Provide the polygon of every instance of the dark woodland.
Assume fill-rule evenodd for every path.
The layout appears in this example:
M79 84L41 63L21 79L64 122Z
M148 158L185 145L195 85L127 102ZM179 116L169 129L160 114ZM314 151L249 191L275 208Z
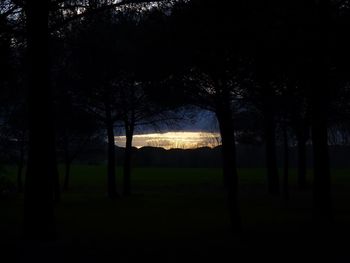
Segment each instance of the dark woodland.
M350 202L350 0L217 0L0 0L0 219L0 256L6 262L137 262L141 261L160 262L308 262L323 260L330 262L349 262ZM195 131L194 118L203 111L211 112L216 119L211 121L220 137L217 146L192 149L164 149L160 147L134 148L134 136L151 131L180 130L183 123ZM115 137L125 135L125 147L116 146ZM153 202L155 207L148 209L146 204ZM146 227L147 220L154 222L151 227Z

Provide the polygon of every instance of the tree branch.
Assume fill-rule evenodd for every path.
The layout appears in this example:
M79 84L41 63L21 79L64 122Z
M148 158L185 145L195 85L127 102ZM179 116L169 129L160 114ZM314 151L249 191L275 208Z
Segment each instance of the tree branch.
M123 1L103 6L93 9L88 10L79 14L74 15L65 19L62 21L58 22L50 27L50 32L53 32L60 29L65 26L72 22L81 18L100 13L114 8L121 7L126 5L135 4L139 4L157 2L161 2L166 1L168 0L123 0ZM88 8L88 6L85 7Z

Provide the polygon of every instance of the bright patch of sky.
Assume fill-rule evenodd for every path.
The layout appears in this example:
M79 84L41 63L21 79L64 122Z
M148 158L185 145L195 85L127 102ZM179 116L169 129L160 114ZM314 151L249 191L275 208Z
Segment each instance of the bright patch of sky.
M159 147L167 149L172 149L176 148L183 149L190 149L204 147L210 147L212 148L220 145L220 137L218 133L202 132L167 132L165 133L159 133L141 134L133 136L133 147L139 148L147 146L155 147ZM120 147L125 147L126 140L125 136L116 136L115 139L116 145Z
M176 148L186 149L204 147L217 147L220 143L220 137L218 132L217 123L215 116L212 112L196 109L198 110L192 109L190 112L191 118L180 122L179 124L174 127L169 127L165 126L158 130L147 127L139 127L136 134L133 138L133 146L139 148L147 146L160 147L167 149ZM115 137L116 146L124 147L126 140L124 135L122 134Z

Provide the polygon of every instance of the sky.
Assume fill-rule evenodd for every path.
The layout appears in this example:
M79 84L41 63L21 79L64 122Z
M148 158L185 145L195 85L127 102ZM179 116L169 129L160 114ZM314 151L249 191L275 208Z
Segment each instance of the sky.
M167 149L178 148L185 149L189 149L201 147L214 147L219 146L220 142L216 119L214 114L208 111L198 110L194 115L192 110L188 115L192 115L192 118L183 120L173 127L164 127L159 130L157 130L147 127L148 128L139 127L133 138L133 146L139 148L147 146L160 147ZM125 136L122 134L115 137L116 146L125 147Z
M145 147L146 146L159 147L167 149L172 149L176 148L183 149L190 149L202 147L210 147L212 148L218 146L220 143L220 138L218 133L204 132L196 131L192 132L186 131L182 132L176 131L178 132L152 133L135 135L133 138L133 146L137 148ZM117 146L121 147L125 147L125 136L116 136L115 140Z

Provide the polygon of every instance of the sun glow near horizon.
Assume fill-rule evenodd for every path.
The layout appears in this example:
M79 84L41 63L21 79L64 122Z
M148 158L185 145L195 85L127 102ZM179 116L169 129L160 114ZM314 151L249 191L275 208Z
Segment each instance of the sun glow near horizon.
M204 132L196 132L191 131L187 132L174 132L158 133L140 134L134 135L133 140L133 147L140 148L147 146L156 147L160 147L166 149L173 149L177 148L182 149L191 149L203 147L210 147L212 148L220 145L220 137L218 133ZM125 147L126 140L126 136L115 136L115 142L117 146L121 147Z

